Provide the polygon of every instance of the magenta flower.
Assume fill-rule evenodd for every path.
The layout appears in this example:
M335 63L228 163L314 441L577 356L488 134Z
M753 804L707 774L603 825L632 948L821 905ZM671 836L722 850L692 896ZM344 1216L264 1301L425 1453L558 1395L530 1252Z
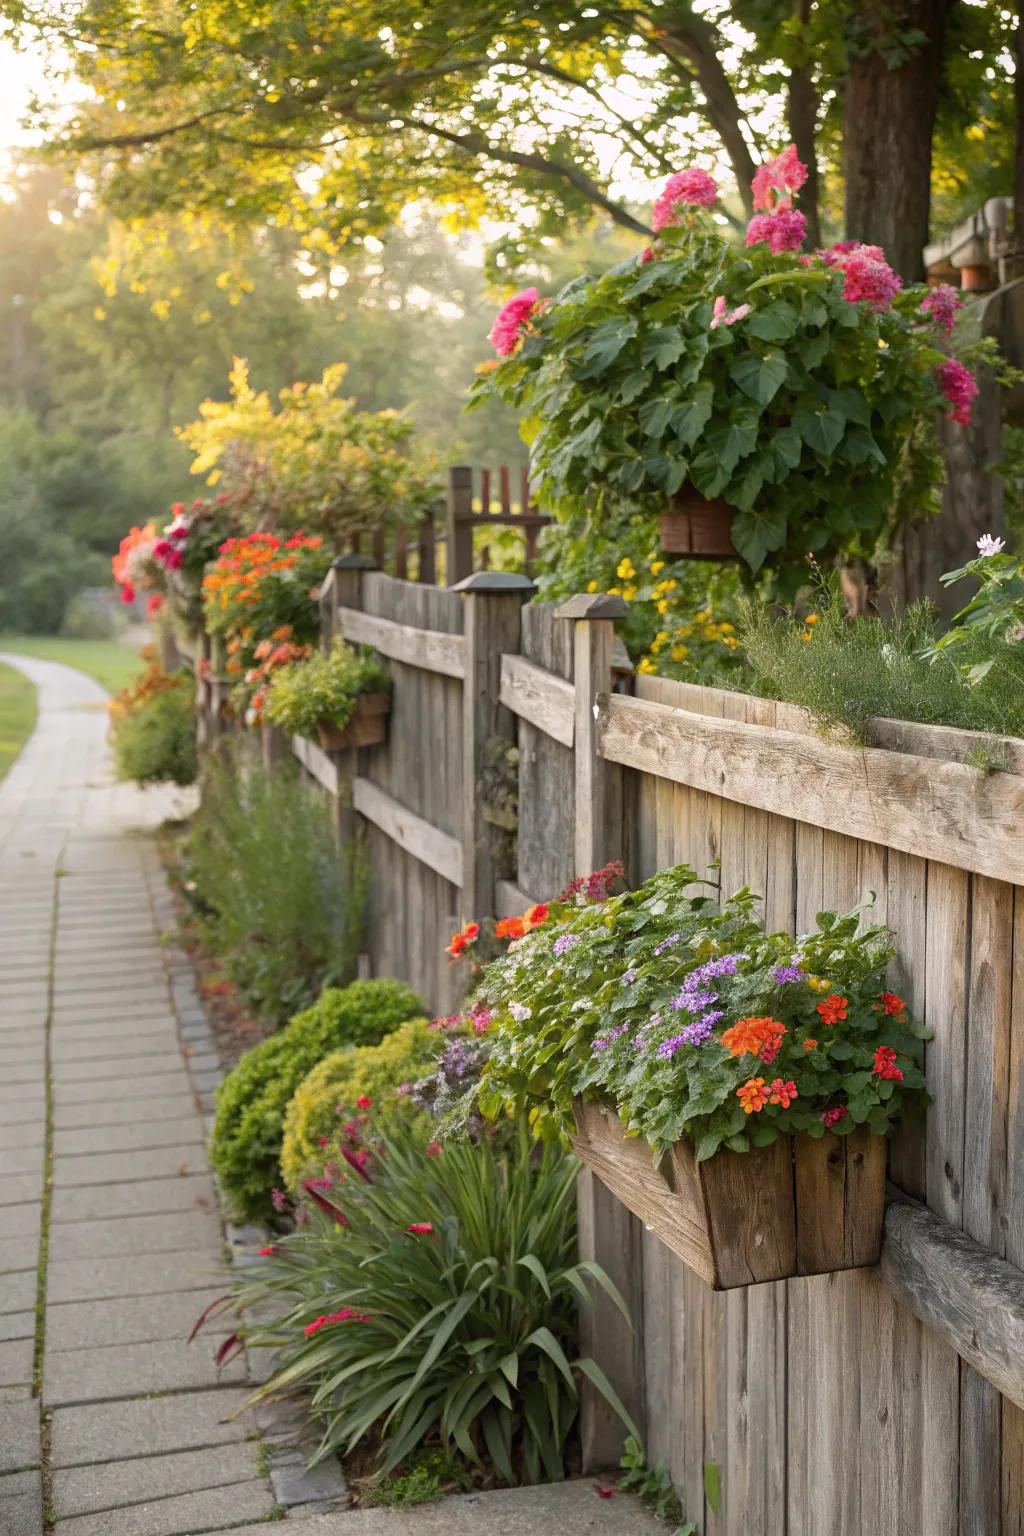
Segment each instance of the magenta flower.
M806 218L802 211L782 206L775 212L764 212L755 214L748 224L745 241L747 247L766 242L774 255L798 249L806 237L807 231Z
M934 369L934 376L939 387L951 407L949 417L961 425L969 425L971 420L971 402L979 392L979 387L971 371L957 359L949 358Z
M428 1222L410 1224L407 1228L408 1232L415 1235L425 1235L432 1234L434 1230L432 1223Z
M841 271L844 276L843 296L849 302L867 301L877 313L888 309L902 286L902 280L890 267L881 248L877 246L862 245L858 242L842 242L820 253L822 260Z
M669 177L661 193L654 203L652 210L652 228L656 233L677 222L676 213L680 205L710 207L718 200L717 184L709 173L697 168L690 168Z
M823 1110L818 1117L826 1128L830 1128L847 1115L847 1110L843 1105Z
M919 312L929 316L932 320L947 336L951 334L954 328L957 313L964 307L956 290L950 284L940 284L931 289L919 306Z
M520 344L522 328L539 307L538 292L536 288L528 288L515 295L501 308L490 332L490 341L500 356L510 356Z
M792 143L776 158L760 166L753 176L752 184L754 210L790 209L793 195L805 182L808 174L807 166L799 160L796 146Z

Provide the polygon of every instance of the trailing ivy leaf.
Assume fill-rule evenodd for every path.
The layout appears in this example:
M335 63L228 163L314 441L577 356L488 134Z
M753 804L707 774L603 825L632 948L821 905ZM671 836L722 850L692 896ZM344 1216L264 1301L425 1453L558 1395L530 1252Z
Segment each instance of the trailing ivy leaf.
M681 447L691 447L699 438L712 414L714 402L714 387L710 381L704 381L695 388L691 396L684 405L675 408L672 418L672 426Z
M644 342L641 356L644 363L654 363L658 369L667 369L688 351L689 338L680 329L671 327L656 327L647 337Z
M798 323L797 311L791 303L782 299L760 308L744 322L744 330L764 341L779 341L789 339L795 334Z
M785 510L779 509L769 514L757 511L741 512L733 519L732 536L734 545L755 572L760 568L769 552L781 547L785 540L787 523Z
M661 397L641 404L638 413L638 418L641 428L648 437L660 438L664 433L670 419L677 407L677 402L671 398Z
M744 511L752 510L764 484L765 476L756 462L747 469L738 487L731 495L732 503L738 508Z
M848 463L855 466L871 461L882 466L887 463L886 457L870 432L863 427L857 426L848 433L843 444L843 454Z
M842 438L846 424L846 417L833 406L822 410L798 409L794 416L794 424L805 442L812 450L827 458L832 454Z
M619 399L623 404L629 404L641 394L649 383L650 375L646 369L639 369L627 375L620 385L618 393Z
M743 418L738 418L706 434L705 440L710 451L718 460L727 475L731 473L740 459L752 452L756 445L758 433L758 418L751 415Z
M763 406L769 404L786 380L789 364L782 351L775 350L767 353L762 357L749 353L736 360L730 367L730 375L744 393Z
M803 440L799 431L793 424L781 428L773 434L771 441L772 452L787 470L795 469L799 464L803 449Z

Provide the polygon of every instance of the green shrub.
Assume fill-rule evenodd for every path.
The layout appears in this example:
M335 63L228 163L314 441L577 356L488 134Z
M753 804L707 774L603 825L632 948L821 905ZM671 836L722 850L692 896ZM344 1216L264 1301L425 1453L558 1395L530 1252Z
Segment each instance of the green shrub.
M367 877L366 861L356 844L339 850L328 807L322 797L301 787L293 764L285 763L269 775L258 769L243 771L219 763L210 769L186 848L186 866L205 941L222 959L226 970L252 1010L280 1024L314 1001L324 987L345 983L353 977L361 940Z
M111 737L117 778L143 784L169 781L181 785L193 784L198 772L196 737L195 686L188 672L167 674L152 656L143 672L111 701Z
M360 696L391 691L391 677L375 653L365 648L355 649L336 636L328 653L317 651L306 659L284 664L272 672L263 711L268 721L287 732L315 738L317 724L323 722L344 731L356 710Z
M358 981L341 990L330 989L317 1004L295 1017L287 1027L246 1053L218 1089L216 1114L211 1146L211 1159L233 1212L242 1219L263 1219L269 1214L271 1193L279 1181L283 1115L290 1098L313 1067L327 1054L355 1041L379 1040L402 1023L423 1011L420 1002L406 985L393 980Z
M60 633L63 637L85 640L100 640L115 638L116 626L114 618L110 611L91 602L81 594L72 598L66 609L60 627Z
M820 593L815 623L809 626L761 607L750 607L741 621L741 639L750 670L752 691L805 707L824 731L846 730L858 741L867 741L872 716L1020 736L1024 733L1024 646L1000 646L1001 664L973 684L956 665L985 661L993 650L979 637L930 661L924 657L938 639L938 623L930 605L918 604L887 623L873 615L849 619L841 598L834 588Z
M331 1136L337 1125L339 1104L351 1108L360 1096L369 1096L377 1106L393 1099L396 1088L426 1076L435 1066L450 1033L431 1028L425 1019L410 1019L376 1045L334 1051L319 1062L297 1088L285 1112L281 1167L287 1189L296 1190L303 1176L320 1172L323 1164L322 1138Z
M574 1360L578 1305L594 1279L619 1298L596 1265L576 1262L575 1199L577 1160L555 1145L537 1146L523 1116L510 1141L452 1142L436 1155L425 1156L429 1125L391 1119L368 1127L370 1154L363 1179L351 1173L323 1196L329 1211L341 1210L345 1226L318 1209L239 1289L243 1308L258 1305L261 1326L246 1330L249 1342L280 1348L281 1367L261 1391L270 1395L298 1385L312 1392L312 1409L324 1429L316 1459L382 1437L381 1478L427 1443L479 1466L486 1455L497 1481L509 1485L564 1477L567 1441L578 1411L577 1370L612 1397L606 1380L591 1360Z

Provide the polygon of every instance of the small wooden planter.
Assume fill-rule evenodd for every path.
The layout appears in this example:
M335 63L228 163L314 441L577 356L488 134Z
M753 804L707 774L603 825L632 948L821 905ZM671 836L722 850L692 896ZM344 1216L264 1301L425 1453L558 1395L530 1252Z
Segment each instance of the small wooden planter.
M346 727L342 729L327 722L317 722L317 733L322 750L331 751L381 744L386 738L387 722L391 706L391 697L388 692L360 695L355 712Z
M733 508L720 498L709 500L700 496L693 487L685 487L671 501L668 509L659 515L660 546L664 552L696 559L715 560L736 560L738 556L731 539Z
M680 1140L654 1165L649 1144L637 1137L628 1137L619 1116L597 1104L577 1103L576 1153L615 1196L713 1289L729 1289L792 1277L875 1265L880 1255L885 1203L886 1139L860 1127L848 1136L788 1137L744 1154L724 1149L704 1163L697 1163L691 1143Z

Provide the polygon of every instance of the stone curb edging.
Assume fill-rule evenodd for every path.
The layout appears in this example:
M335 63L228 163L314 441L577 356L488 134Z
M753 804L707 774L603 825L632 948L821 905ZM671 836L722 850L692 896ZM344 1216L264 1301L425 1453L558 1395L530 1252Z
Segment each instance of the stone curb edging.
M306 1465L317 1438L308 1434L308 1421L298 1399L290 1398L260 1403L253 1410L253 1418L268 1455L268 1474L275 1501L289 1519L350 1508L350 1498L340 1462L332 1457L311 1469ZM163 962L189 1079L208 1137L212 1131L216 1090L224 1076L217 1044L195 981L191 959L175 940L179 917L165 874L154 852L146 863L152 908L158 929L164 937ZM274 1233L256 1224L236 1225L223 1216L224 1203L218 1186L226 1243L233 1267L244 1268L259 1262L259 1248L273 1241ZM270 1360L246 1347L246 1365L249 1382L257 1383L268 1378Z

